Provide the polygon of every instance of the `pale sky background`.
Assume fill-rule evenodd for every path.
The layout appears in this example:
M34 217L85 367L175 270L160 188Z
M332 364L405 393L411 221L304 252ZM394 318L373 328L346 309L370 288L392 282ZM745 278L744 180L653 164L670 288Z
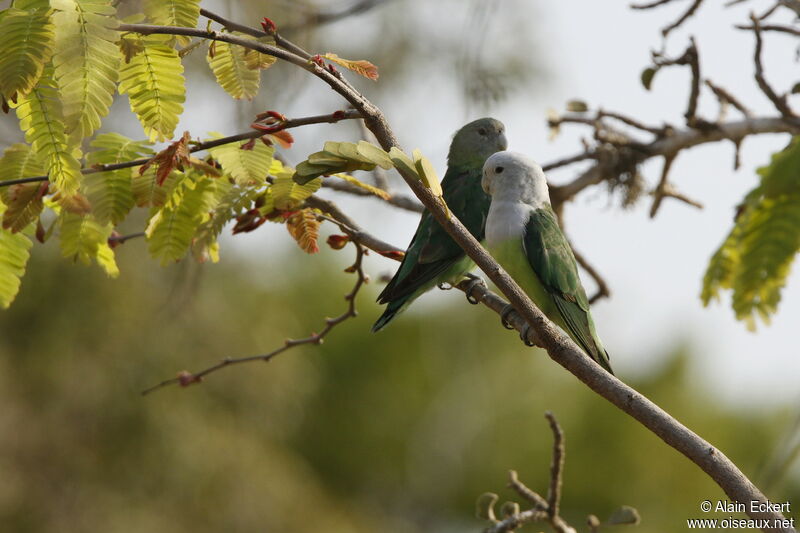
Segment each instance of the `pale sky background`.
M732 169L733 151L729 142L702 146L680 154L670 176L681 191L705 204L703 211L666 199L655 221L649 219L650 198L643 199L634 210L622 211L601 186L587 190L566 207L567 230L574 244L605 277L614 295L595 304L594 315L616 371L623 378L654 370L680 341L690 345L697 382L742 408L776 402L796 405L800 397L800 357L795 331L800 325L800 275L796 264L771 327L761 325L755 334L735 320L728 297L705 309L698 298L706 264L731 227L734 208L756 183L755 169L769 162L769 154L787 144L788 135L749 137L742 146L742 168L737 172ZM629 10L628 1L557 0L487 0L494 10L507 10L505 24L500 16L489 19L485 35L479 32L468 3L461 0L413 0L405 11L397 11L397 20L425 42L447 32L462 38L490 59L495 50L514 48L520 54L533 54L544 68L508 100L486 112L465 106L458 80L448 64L435 71L412 67L413 76L373 99L383 109L405 149L420 147L443 174L451 134L467 121L489 113L506 123L511 150L526 152L543 164L580 151L580 137L592 135L588 128L563 126L560 138L549 142L546 118L548 108L563 110L566 101L576 98L656 124L666 121L681 126L690 81L685 67L658 72L650 93L639 82L640 73L650 62L649 49L661 47L660 29L686 9L686 2L647 12ZM735 23L747 22L749 9L765 10L769 3L755 0L734 8L722 8L722 2L706 2L696 17L669 37L666 50L675 56L685 49L689 34L697 37L703 75L730 90L760 116L777 114L753 82L753 34L732 29ZM188 128L194 136L213 129L227 134L242 131L253 115L212 84L189 84L187 108L177 132ZM293 67L280 65L264 74L264 105L295 117L330 112L342 106L340 98L315 80L290 94L270 94L270 76L308 76ZM366 229L391 243L406 247L416 227L418 215L383 206L377 201L335 196ZM353 52L368 59L371 53L358 40L377 31L382 9L399 9L390 2L388 6L325 28L317 40L319 51ZM793 86L800 71L794 57L796 40L772 33L765 38L765 66L768 78L779 91ZM230 239L227 246L266 263L280 260L276 247L291 255L297 253L281 227L267 224L254 233ZM325 139L355 140L354 128L324 125L294 131L299 142L285 155L294 162L319 149ZM449 305L463 305L462 294L435 292L421 299L410 313L446 312ZM142 132L125 112L126 98L115 103L122 119L109 119L104 127L136 137ZM377 257L367 263L373 277L395 270L396 263ZM717 101L704 91L699 113L710 120L716 118ZM582 167L575 166L550 174L551 182L562 183L575 177ZM642 169L651 187L658 178L662 160L653 160ZM436 48L423 46L420 64L436 56ZM373 82L358 80L359 85L370 98ZM592 280L584 276L588 292L593 292ZM378 65L386 75L394 65ZM395 190L408 194L399 179ZM373 319L361 314L366 329ZM516 26L508 28L509 12Z

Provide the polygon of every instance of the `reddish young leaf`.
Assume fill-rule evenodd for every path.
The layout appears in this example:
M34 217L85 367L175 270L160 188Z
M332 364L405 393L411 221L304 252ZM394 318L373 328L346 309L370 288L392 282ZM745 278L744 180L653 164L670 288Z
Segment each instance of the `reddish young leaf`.
M297 212L289 217L286 222L286 227L290 234L296 241L302 250L310 254L319 252L317 241L319 234L319 229L320 223L312 209L306 208Z
M151 159L140 167L139 174L141 175L153 164L157 164L156 180L159 186L161 186L173 170L184 170L184 165L190 165L190 155L188 145L190 138L189 132L185 131L182 137L157 154Z
M43 244L46 242L47 236L47 232L42 223L41 224L41 219L38 219L35 234L37 241Z
M340 58L337 54L331 53L327 53L321 56L343 67L353 71L358 74L374 81L378 79L379 75L377 66L366 60L351 60Z
M277 33L277 26L270 18L264 17L261 25L265 33L272 34Z
M340 235L334 234L329 236L326 242L331 248L335 250L339 250L345 247L350 240L349 236L345 235Z
M278 143L282 147L286 149L291 148L294 141L294 139L290 132L283 130L272 133L267 135Z
M3 192L3 202L7 205L7 209L3 215L2 228L14 232L20 231L27 227L30 223L38 217L44 207L42 199L47 190L48 182L40 184L34 183L13 185Z
M391 250L389 251L379 251L378 253L383 256L388 258L397 260L399 261L403 259L405 255L405 252L397 250Z

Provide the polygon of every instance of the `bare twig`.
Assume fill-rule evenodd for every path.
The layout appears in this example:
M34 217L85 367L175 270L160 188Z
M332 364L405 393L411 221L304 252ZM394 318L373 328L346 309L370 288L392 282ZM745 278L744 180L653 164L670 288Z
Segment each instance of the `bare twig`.
M796 117L759 117L716 124L714 128L702 129L689 128L681 130L675 130L669 135L645 145L643 149L636 152L636 163L641 163L653 157L660 157L699 145L724 140L738 142L746 136L771 133L783 133L796 134L800 133L800 120ZM550 189L554 206L572 199L580 192L586 188L618 174L619 170L614 163L599 161L568 184Z
M548 522L556 533L573 533L577 531L561 517L559 512L562 486L562 476L565 450L563 433L557 421L552 413L548 412L544 414L550 425L554 439L550 479L547 500L520 481L517 472L513 470L509 471L509 481L508 486L512 489L521 497L532 505L531 509L515 513L501 521L493 520L493 525L485 529L483 533L496 533L511 532L525 524L535 522ZM488 515L490 519L495 515L490 507Z
M668 179L668 175L677 153L673 153L664 155L664 161L662 169L661 177L657 186L653 193L654 200L649 214L650 218L654 218L660 206L665 195L665 191L667 190Z
M766 80L764 76L763 67L761 59L762 45L762 41L760 23L757 17L751 13L750 17L753 24L753 30L755 35L756 43L754 55L755 69L755 78L759 87L773 104L778 111L785 117L795 117L794 113L788 104L785 95L779 96L772 88Z
M674 30L681 26L684 22L694 14L700 6L704 0L693 0L693 1L689 8L674 22L663 29L662 30L662 34L665 38Z
M686 11L682 13L680 17L675 21L662 29L662 36L666 38L671 32L679 27L695 13L703 2L703 0L694 0ZM637 10L646 10L656 8L673 2L675 0L656 0L651 2L642 4L630 4L630 8Z
M360 113L354 109L345 111L339 111L329 114L313 116L287 120L273 125L273 132L312 124L329 123L334 123L344 120L360 118ZM189 150L192 153L231 143L263 136L265 132L256 130L250 130L245 132L205 142L192 144ZM139 166L148 162L152 158L142 158L140 159L105 165L98 165L82 169L81 173L85 175L114 170ZM24 183L47 181L49 176L43 175L12 180L0 181L0 187L4 187Z
M133 233L124 235L113 235L108 238L108 243L113 246L123 244L129 240L146 236L145 232L137 232Z
M559 512L562 484L563 482L562 477L565 449L563 432L554 415L549 411L544 414L548 421L554 436L553 453L551 468L551 475L550 486L548 492L548 514L552 520L559 516Z
M519 480L518 473L514 470L509 470L509 481L508 486L511 488L524 499L533 505L536 510L547 512L548 510L548 501L536 492L532 490Z
M782 25L768 24L770 25L761 25L760 28L761 31L769 31L789 34L791 35L800 36L800 29L794 27ZM745 30L754 30L756 26L752 25L737 25L735 28Z
M656 0L651 2L642 4L630 4L630 8L637 10L645 10L655 8L672 2L676 0Z
M372 193L358 186L342 181L334 179L325 179L322 184L325 188L358 196L369 197L377 199L382 199ZM385 202L396 207L410 211L420 213L424 211L424 207L414 197L400 194L391 194Z
M347 302L346 310L338 316L333 318L325 318L325 327L318 333L313 333L307 337L300 339L286 339L281 347L265 354L234 358L228 357L216 364L194 373L185 371L179 373L177 377L166 380L143 391L142 395L146 395L166 386L177 384L183 387L202 382L206 376L229 366L256 361L268 362L276 356L294 347L304 345L317 345L322 344L325 337L339 324L357 315L355 304L355 299L361 287L368 279L363 270L362 263L364 249L358 241L352 241L356 251L355 263L346 270L356 273L357 278L351 290L344 297Z
M655 127L646 125L639 121L630 117L628 117L619 113L606 111L602 109L598 111L598 118L609 117L624 123L640 130L645 131L659 137L666 135L666 129L663 127Z
M698 209L703 209L703 205L700 201L695 200L676 190L671 183L667 183L665 188L662 192L663 197L672 198L687 204Z
M685 116L687 123L690 127L695 126L697 119L696 115L697 107L700 91L701 77L699 59L699 55L694 38L690 37L690 45L686 52L688 61L691 71L691 88L687 110ZM695 1L699 6L699 0Z
M582 161L589 159L596 159L595 155L589 152L584 152L576 155L560 159L544 165L542 165L542 169L546 172L550 170L569 165Z
M752 117L752 112L743 104L729 92L721 87L715 84L710 80L706 78L705 83L719 99L721 104L726 103L730 104L746 117L748 118Z

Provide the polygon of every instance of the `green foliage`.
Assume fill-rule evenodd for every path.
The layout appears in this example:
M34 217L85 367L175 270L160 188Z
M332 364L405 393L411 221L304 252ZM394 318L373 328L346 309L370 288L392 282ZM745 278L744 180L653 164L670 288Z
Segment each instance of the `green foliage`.
M5 188L2 192L2 201L7 207L2 219L2 228L15 233L23 230L32 222L37 220L44 207L42 199L42 184L33 183L31 184L19 184Z
M163 206L174 187L185 178L185 174L178 171L172 171L160 186L156 174L156 169L152 166L142 174L139 170L135 171L132 180L131 189L136 206L141 207L159 207Z
M295 170L274 159L275 149L257 140L227 143L209 149L206 161L194 157L190 132L155 154L150 143L172 139L183 109L185 90L181 52L201 46L187 37L117 32L116 4L101 0L16 0L10 8L0 11L0 97L14 108L27 143L11 146L0 160L0 170L4 181L47 176L48 180L0 188L3 205L1 254L17 257L21 239L9 235L36 227L37 238L43 242L56 234L63 256L83 264L97 263L112 277L119 274L109 240L119 225L123 227L135 207L151 209L145 233L150 253L164 265L181 259L190 247L197 261L219 260L218 236L229 223L236 221L235 232L252 231L267 220L286 223L305 251L316 251L317 216L310 211L291 218L321 186L320 174L293 181ZM260 71L273 65L276 58L248 48L211 41L208 62L219 84L236 99L253 99L259 91ZM144 0L142 13L128 15L126 22L146 21L155 25L197 27L200 9L199 0ZM343 171L393 166L386 153L372 144L326 143L335 166ZM135 141L114 132L93 136L108 113L116 90L128 99L149 141ZM337 178L387 199L387 193L346 174L337 173ZM294 140L286 130L265 133L267 138L287 150ZM374 66L339 59L339 63L361 72ZM16 292L17 285L4 284L4 303ZM15 279L22 271L5 266L4 279ZM140 166L124 164L147 158ZM268 36L253 41L274 42ZM84 159L81 147L90 146Z
M53 0L52 4L57 10L53 16L55 28L55 52L53 60L67 132L79 140L90 135L100 126L102 118L108 113L117 82L120 57L115 43L119 38L118 33L111 28L117 25L114 7L104 0Z
M0 231L0 280L0 307L5 308L9 307L18 293L30 254L31 240L21 232L15 232L4 227ZM7 208L2 199L0 199L0 214L5 218Z
M153 257L160 259L162 266L180 260L186 253L199 226L209 218L208 212L212 209L217 198L217 181L204 175L195 175L193 172L180 181L161 208L156 211L150 219L146 232L150 252Z
M108 240L112 232L112 226L108 224L101 224L91 215L81 215L62 211L59 217L60 248L63 256L82 263L88 266L93 260L111 277L118 276L119 270L116 264L113 250L109 247Z
M111 223L115 225L121 222L134 206L134 198L132 188L132 178L134 172L138 173L138 166L85 175L83 184L85 193L91 203L93 216L101 224ZM115 164L139 159L146 156L152 155L153 151L146 141L134 141L116 133L105 133L97 136L91 143L91 147L97 149L86 154L86 160L90 166Z
M200 0L144 0L143 5L144 12L152 24L168 26L196 27L200 10ZM180 45L185 46L191 41L191 38L184 36L176 36L175 38Z
M121 66L119 92L129 96L132 111L136 114L151 141L163 141L171 138L178 123L185 99L185 91L182 62L175 49L167 45L165 39L153 36L142 40L142 50Z
M52 54L54 29L49 17L48 7L45 2L43 7L33 8L29 11L13 7L4 11L2 20L0 20L0 69L0 94L7 100L27 94L37 82Z
M225 144L209 149L209 153L216 159L227 173L231 175L239 185L251 185L264 183L272 162L275 148L269 147L260 141L252 142L242 141L244 142ZM220 138L220 134L212 133L212 138Z
M304 161L297 165L294 180L301 185L321 176L359 170L373 171L377 165L385 169L393 168L393 163L388 154L379 148L365 141L361 141L357 144L346 142L334 142L330 141L325 143L323 151L313 153Z
M21 184L0 189L0 197L7 208L2 217L2 227L13 232L21 231L31 222L37 218L43 207L40 191L41 184L35 183L31 184ZM15 144L6 149L0 161L0 175L9 180L15 180L44 174L44 170L40 162L27 144Z
M704 278L701 297L705 305L717 298L721 289L733 289L733 308L738 319L745 321L749 329L754 329L757 316L768 324L770 316L776 312L785 283L795 256L800 248L800 137L796 137L789 147L773 156L770 165L759 169L761 184L749 193L741 207L734 226L724 242L712 257Z
M258 93L260 82L260 71L258 61L254 65L248 61L245 52L245 48L225 42L218 41L211 44L206 58L211 69L221 87L234 98L252 100Z
M318 178L304 181L303 185L297 182L295 171L288 167L284 167L279 160L274 160L270 169L270 174L275 176L274 182L271 188L272 198L273 204L275 209L284 210L290 210L295 208L306 199L316 192L322 186L322 179Z
M43 74L38 85L25 96L18 99L17 103L11 106L16 108L16 113L26 140L43 163L48 172L50 179L62 194L69 196L77 192L81 181L80 164L75 154L79 154L79 149L69 145L64 126L64 116L52 76L52 70L48 69Z

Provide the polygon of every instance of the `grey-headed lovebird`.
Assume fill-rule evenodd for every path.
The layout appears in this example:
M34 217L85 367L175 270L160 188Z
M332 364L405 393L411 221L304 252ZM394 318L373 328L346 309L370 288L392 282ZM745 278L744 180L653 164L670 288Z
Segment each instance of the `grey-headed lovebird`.
M419 296L439 284L456 282L473 268L475 264L426 210L422 216L414 237L397 272L378 297L378 302L389 305L371 328L374 333L382 328ZM491 200L481 188L481 175L484 163L490 155L507 148L504 125L494 118L482 118L466 124L455 133L448 154L448 167L441 184L444 198L450 210L465 226L476 239L483 240L485 223Z
M528 156L503 150L489 157L484 165L482 183L483 188L491 197L491 205L486 224L486 243L488 251L520 286L543 313L564 331L595 361L612 373L607 352L598 337L586 294L580 280L574 255L552 209L546 179L542 168Z

